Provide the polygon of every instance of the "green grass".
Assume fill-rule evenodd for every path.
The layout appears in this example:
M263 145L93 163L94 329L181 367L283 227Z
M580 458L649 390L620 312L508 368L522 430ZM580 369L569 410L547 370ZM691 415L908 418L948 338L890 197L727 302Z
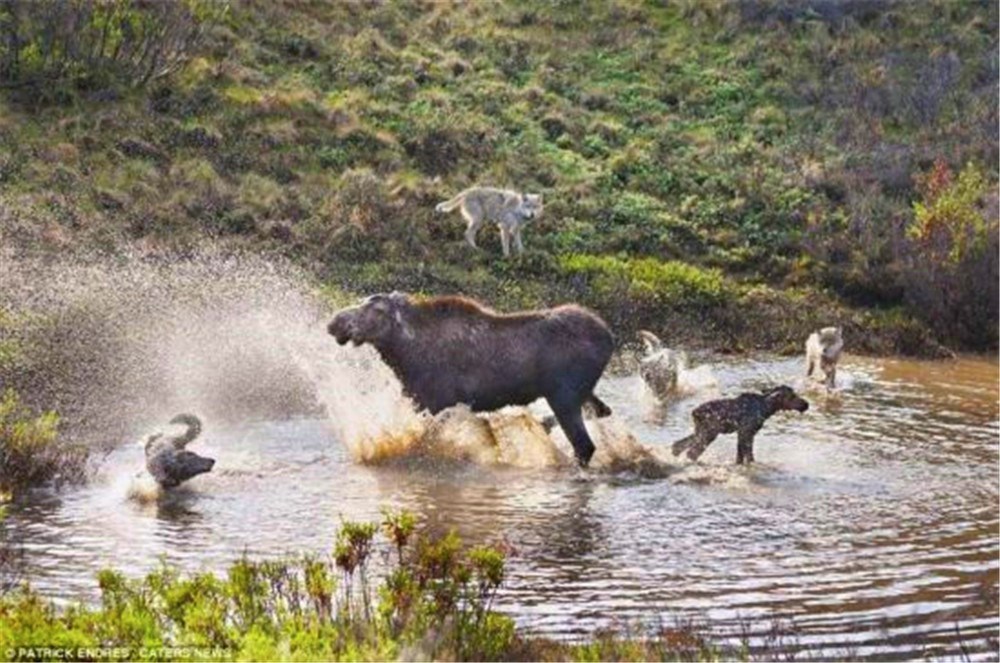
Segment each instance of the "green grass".
M317 3L265 6L237 3L216 16L198 47L175 73L139 87L68 79L53 96L0 91L0 233L17 250L115 250L136 243L153 252L185 251L204 240L280 253L306 264L318 278L355 291L378 287L467 292L502 308L582 297L612 318L601 297L579 292L580 269L564 269L578 255L633 265L683 263L699 273L722 273L721 297L686 296L720 324L706 328L700 344L785 347L794 340L723 322L745 288L809 289L831 309L856 317L891 308L930 332L920 337L971 349L995 349L998 337L985 323L966 329L954 320L971 314L995 323L996 311L954 302L930 316L918 265L925 247L914 239L924 201L916 183L939 158L957 173L969 163L986 176L975 201L957 212L968 226L973 207L987 245L998 229L989 201L997 190L996 88L997 8L989 3L941 1L908 5L887 3L874 13L861 4L774 1L661 3L620 0L576 3L467 3L429 8L407 1L383 4ZM434 214L433 204L476 182L544 193L547 211L525 234L529 254L520 260L502 260L495 228L484 229L479 254L463 246L461 218ZM893 334L862 343L862 349L933 353L936 343L883 344ZM641 310L649 296L646 275L624 290ZM988 250L960 272L990 271ZM788 308L797 332L810 323L809 314ZM958 289L962 274L953 274L941 288ZM700 341L692 335L668 336L668 343Z

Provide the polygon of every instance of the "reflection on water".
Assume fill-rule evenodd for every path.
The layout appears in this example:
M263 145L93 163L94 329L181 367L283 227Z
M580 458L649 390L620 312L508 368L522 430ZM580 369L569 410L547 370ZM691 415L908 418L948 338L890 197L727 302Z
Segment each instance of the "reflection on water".
M794 626L801 645L862 657L957 654L956 627L972 648L998 636L998 379L996 362L969 359L941 363L847 360L837 392L810 391L810 412L775 416L757 437L756 467L734 468L735 439L720 437L697 465L673 467L666 478L654 480L629 472L582 472L566 466L514 467L468 464L357 465L325 420L293 420L206 431L198 451L219 460L215 471L162 499L143 503L126 498L143 457L138 445L124 445L108 457L92 485L54 495L37 494L14 506L7 527L23 546L34 586L60 601L96 595L95 570L110 564L138 575L164 559L191 569L220 569L240 553L273 556L307 550L328 551L340 519L375 519L383 504L409 508L434 527L454 527L470 541L506 540L517 550L500 604L525 629L572 638L621 622L655 625L694 614L736 634L740 619L755 619L751 628L766 631L776 619ZM689 433L689 412L705 395L671 405L662 419L649 416L638 378L606 378L597 390L640 442L665 458L670 442ZM801 360L725 360L713 366L718 392L727 395L781 381L801 385Z

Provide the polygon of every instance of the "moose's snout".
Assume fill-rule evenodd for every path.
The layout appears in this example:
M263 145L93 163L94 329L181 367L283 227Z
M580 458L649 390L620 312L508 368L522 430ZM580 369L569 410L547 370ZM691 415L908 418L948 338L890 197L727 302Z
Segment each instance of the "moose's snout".
M350 333L348 321L341 314L337 314L329 324L327 328L328 333L333 336L339 345L345 345L350 339Z
M805 400L800 398L795 404L793 408L801 413L806 412L809 408L809 403Z

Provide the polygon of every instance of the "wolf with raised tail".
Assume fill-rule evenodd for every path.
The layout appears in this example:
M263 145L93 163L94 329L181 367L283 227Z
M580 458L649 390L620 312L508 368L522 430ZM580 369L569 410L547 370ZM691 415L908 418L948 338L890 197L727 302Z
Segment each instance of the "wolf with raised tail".
M541 194L524 194L509 190L485 187L473 187L463 191L447 201L441 203L436 206L436 212L445 213L459 208L468 225L465 234L465 240L476 249L476 233L486 221L496 223L500 230L504 257L509 257L512 239L518 254L523 253L524 249L521 233L524 225L529 221L538 217L543 209Z

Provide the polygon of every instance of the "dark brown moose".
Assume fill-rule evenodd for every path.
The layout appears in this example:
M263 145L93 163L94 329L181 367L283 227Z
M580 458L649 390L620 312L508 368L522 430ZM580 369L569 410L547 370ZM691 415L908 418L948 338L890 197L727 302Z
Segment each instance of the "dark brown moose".
M583 422L582 408L587 403L602 417L612 410L592 393L613 352L613 337L606 323L592 312L574 305L509 314L498 313L464 297L439 297L418 299L402 293L372 295L356 306L340 310L327 327L338 343L372 344L400 380L407 396L433 414L462 402L475 411L491 411L510 405L525 405L544 397L574 448L579 464L586 466L595 450Z

